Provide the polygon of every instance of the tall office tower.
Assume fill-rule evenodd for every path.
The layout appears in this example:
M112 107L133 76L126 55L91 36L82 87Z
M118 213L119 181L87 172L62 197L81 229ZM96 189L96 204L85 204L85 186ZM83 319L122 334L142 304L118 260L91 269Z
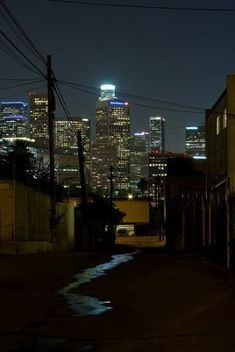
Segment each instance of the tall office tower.
M35 146L39 148L45 152L46 153L48 153L48 143L49 139L48 132L48 99L46 94L30 93L29 97L30 107L30 118L31 136L35 141Z
M11 101L9 102L1 102L0 125L0 139L9 140L11 141L17 139L29 139L29 127L28 108L28 104L24 102L19 102Z
M130 187L131 191L137 194L141 194L142 193L138 186L139 183L142 178L146 180L146 184L148 184L148 163L149 141L149 132L138 132L133 135L130 139Z
M109 100L116 99L115 92L115 86L111 84L103 84L101 87L101 94L99 100L101 101L105 100Z
M153 151L165 152L165 118L163 117L158 116L154 117L150 117L150 129L149 127L150 135L150 150Z
M78 144L77 135L78 129L81 133L81 135L85 160L85 164L86 181L89 182L90 172L91 146L91 127L90 120L86 118L78 117L70 117L69 121L65 118L56 118L55 125L55 139L56 165L58 173L61 178L66 185L75 184L79 184L79 172L78 149Z
M91 161L91 184L92 188L97 192L102 195L110 195L110 182L109 178L110 170L110 166L116 166L116 150L112 143L108 142L105 143L101 142L93 141L91 145L91 156L92 154Z
M185 144L186 154L196 158L205 158L206 153L205 150L205 130L204 126L189 126L191 127L186 127L185 132Z
M98 174L104 174L108 175L109 169L107 171L107 162L106 155L107 148L114 150L113 159L114 165L114 190L119 191L128 189L129 185L129 169L130 147L130 114L128 102L118 100L115 96L115 86L111 85L101 85L101 94L96 110L96 143L100 145L100 161L99 169L96 170ZM107 176L107 181L102 185L105 190L109 187L109 181Z
M149 196L155 201L156 205L159 205L164 199L164 180L167 175L167 160L168 154L166 153L160 153L156 150L149 153Z

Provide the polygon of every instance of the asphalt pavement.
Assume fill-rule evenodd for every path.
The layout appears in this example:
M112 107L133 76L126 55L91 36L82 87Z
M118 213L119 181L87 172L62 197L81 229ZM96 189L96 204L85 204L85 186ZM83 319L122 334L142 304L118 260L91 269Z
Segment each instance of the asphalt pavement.
M179 351L183 352L206 351L235 351L235 275L201 257L192 255L170 255L161 250L136 250L132 248L113 253L52 253L27 256L0 256L0 351L91 351L119 352L140 351Z

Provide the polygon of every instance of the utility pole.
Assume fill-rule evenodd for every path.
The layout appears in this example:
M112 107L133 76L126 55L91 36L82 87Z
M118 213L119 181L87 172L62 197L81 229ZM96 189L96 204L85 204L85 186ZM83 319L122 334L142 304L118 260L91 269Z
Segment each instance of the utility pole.
M54 119L55 103L55 99L53 89L53 77L51 63L51 57L49 54L47 57L47 85L48 93L47 91L48 97L48 123L49 145L49 149L50 171L50 195L51 203L50 224L50 228L53 232L53 230L56 224L56 199L55 176L55 172L54 149ZM53 234L52 239L53 241Z
M113 172L114 169L112 165L111 164L109 171L109 175L108 177L110 181L110 213L109 230L110 241L113 245L115 241L115 239L114 226L112 218L113 204L113 181L114 177Z
M85 161L83 150L82 140L81 135L81 131L79 130L78 129L77 134L78 151L79 165L80 180L81 190L81 198L82 204L86 204L87 200L86 184L85 179L84 163Z
M108 179L109 177L110 183L110 203L112 206L113 202L113 181L114 177L113 172L114 169L112 165L111 164L109 171L110 171L109 175Z
M79 250L78 237L79 235L81 239L81 249L84 250L90 250L92 246L91 242L92 242L90 233L88 227L87 211L86 207L87 201L87 195L85 177L84 164L85 160L83 150L82 140L81 135L81 131L79 130L78 129L77 134L78 153L79 165L80 183L81 189L81 222L80 226L81 226L80 230L81 232L75 234L75 248Z

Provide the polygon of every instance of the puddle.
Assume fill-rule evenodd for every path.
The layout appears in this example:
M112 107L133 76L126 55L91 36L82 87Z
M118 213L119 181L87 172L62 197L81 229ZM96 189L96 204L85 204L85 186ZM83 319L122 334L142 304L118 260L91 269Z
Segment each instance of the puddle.
M73 277L73 281L68 285L59 291L59 294L63 295L67 303L75 314L75 315L80 316L99 315L112 309L111 301L102 301L97 298L89 296L81 295L70 291L76 289L80 286L102 276L106 275L106 272L116 267L133 259L133 256L140 251L134 251L134 252L122 254L113 255L111 261L101 264L97 265L96 267L92 268L85 269L82 273L78 274Z

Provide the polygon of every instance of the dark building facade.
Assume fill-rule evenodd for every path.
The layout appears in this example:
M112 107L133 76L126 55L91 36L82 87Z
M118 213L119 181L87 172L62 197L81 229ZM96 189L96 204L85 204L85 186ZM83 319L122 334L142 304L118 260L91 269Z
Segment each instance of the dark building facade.
M166 223L166 241L168 249L175 251L185 250L189 252L198 252L202 253L204 251L206 239L205 234L205 160L197 160L190 158L169 158L167 168L167 176L165 180L165 191L166 197L165 201Z
M208 252L217 262L228 267L234 266L235 252L235 166L235 118L235 75L228 75L225 89L212 108L206 112L206 141L207 163L207 207L208 211L207 216L207 248Z

